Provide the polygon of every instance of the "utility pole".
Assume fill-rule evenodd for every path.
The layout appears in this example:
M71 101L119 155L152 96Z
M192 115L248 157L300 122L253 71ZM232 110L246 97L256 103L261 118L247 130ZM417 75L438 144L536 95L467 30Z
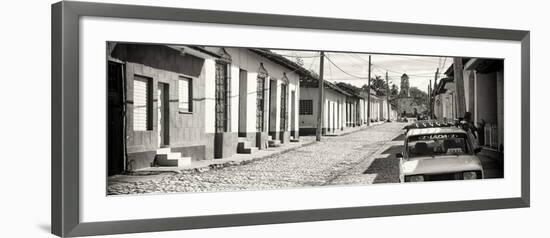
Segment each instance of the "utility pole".
M325 54L323 50L320 53L320 59L319 80L319 101L318 105L317 124L316 137L316 141L321 141L322 129L323 125L324 101L324 81L323 77L324 73L324 58Z
M456 87L457 99L457 118L459 117L463 117L465 113L465 97L464 90L463 73L463 69L462 58L458 57L455 57L453 62L454 68L454 78Z
M437 85L437 81L439 73L439 69L438 67L435 73L434 80L433 89L435 89Z
M391 120L390 102L390 96L391 94L389 84L388 71L386 71L386 92L387 116L387 122L390 122Z
M370 116L371 118L370 111L370 91L371 85L370 81L371 77L371 55L369 55L368 75L368 79L367 96L367 126L370 126Z
M432 89L432 93L433 94L433 89L434 91L437 85L437 81L439 73L439 68L437 68L435 73L434 80L434 84ZM435 95L433 95L432 96L433 98L433 103L431 105L431 116L434 117L435 117ZM431 85L431 82L430 83Z
M428 115L430 120L432 117L432 95L431 84L431 80L429 81L428 90L428 101L429 107L428 111L429 115Z

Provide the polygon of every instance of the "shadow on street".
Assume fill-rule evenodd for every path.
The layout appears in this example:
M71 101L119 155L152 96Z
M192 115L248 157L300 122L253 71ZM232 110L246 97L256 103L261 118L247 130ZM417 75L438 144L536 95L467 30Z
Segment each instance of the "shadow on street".
M405 137L405 134L400 134L400 135L396 137L391 141L404 141Z
M376 158L367 169L362 174L377 174L376 178L374 179L373 183L399 183L399 159L394 154L401 152L403 148L402 144L394 145L383 151L382 154L389 155L386 157ZM402 133L391 141L404 141L404 136Z

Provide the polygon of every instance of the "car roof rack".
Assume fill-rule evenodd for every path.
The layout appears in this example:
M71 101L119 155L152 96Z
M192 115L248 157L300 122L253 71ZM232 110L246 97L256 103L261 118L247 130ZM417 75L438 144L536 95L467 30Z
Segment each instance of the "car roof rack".
M428 128L447 127L455 127L456 125L455 123L451 122L442 121L430 120L425 120L421 121L418 121L410 124L404 127L403 129L409 130L410 129L417 129Z

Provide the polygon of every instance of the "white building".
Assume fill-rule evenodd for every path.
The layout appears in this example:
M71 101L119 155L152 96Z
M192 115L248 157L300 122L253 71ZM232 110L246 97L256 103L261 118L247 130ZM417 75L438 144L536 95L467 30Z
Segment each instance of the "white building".
M322 135L333 133L338 130L342 130L355 122L355 117L351 116L355 114L356 106L350 99L351 95L337 86L329 82L325 81L324 96L325 101L324 105L322 121ZM299 117L300 135L314 135L316 132L317 126L319 94L318 79L314 77L302 77L300 85L300 102Z
M289 142L291 137L298 136L299 75L301 67L290 61L269 51L241 48L231 48L121 43L109 43L107 47L108 57L108 118L109 122L108 135L109 145L108 151L109 175L152 166L178 166L200 160L229 157L236 153L251 153L256 149L263 149L269 144L276 145Z

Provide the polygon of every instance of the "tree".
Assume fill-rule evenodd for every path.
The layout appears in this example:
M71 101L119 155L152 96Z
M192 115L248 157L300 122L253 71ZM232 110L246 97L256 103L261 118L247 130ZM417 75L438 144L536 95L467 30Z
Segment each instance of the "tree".
M427 106L428 104L428 94L425 92L421 90L416 87L410 87L409 91L410 95L413 99L414 102L418 105L423 105Z
M392 98L396 98L398 96L399 92L399 90L395 84L392 84L392 86L390 90L390 97Z
M384 79L380 76L376 75L375 77L370 79L371 89L375 90L379 96L384 96L386 95L386 83ZM368 85L366 84L362 86L362 89L366 91L368 87Z
M310 70L311 75L315 78L318 79L320 78L319 74L316 72L312 70Z
M300 57L296 57L296 63L301 66L305 65L304 64L304 62L302 58Z
M392 107L393 108L397 108L397 100L399 92L399 90L395 84L392 84L392 85L390 89L390 94L389 98L390 104Z

